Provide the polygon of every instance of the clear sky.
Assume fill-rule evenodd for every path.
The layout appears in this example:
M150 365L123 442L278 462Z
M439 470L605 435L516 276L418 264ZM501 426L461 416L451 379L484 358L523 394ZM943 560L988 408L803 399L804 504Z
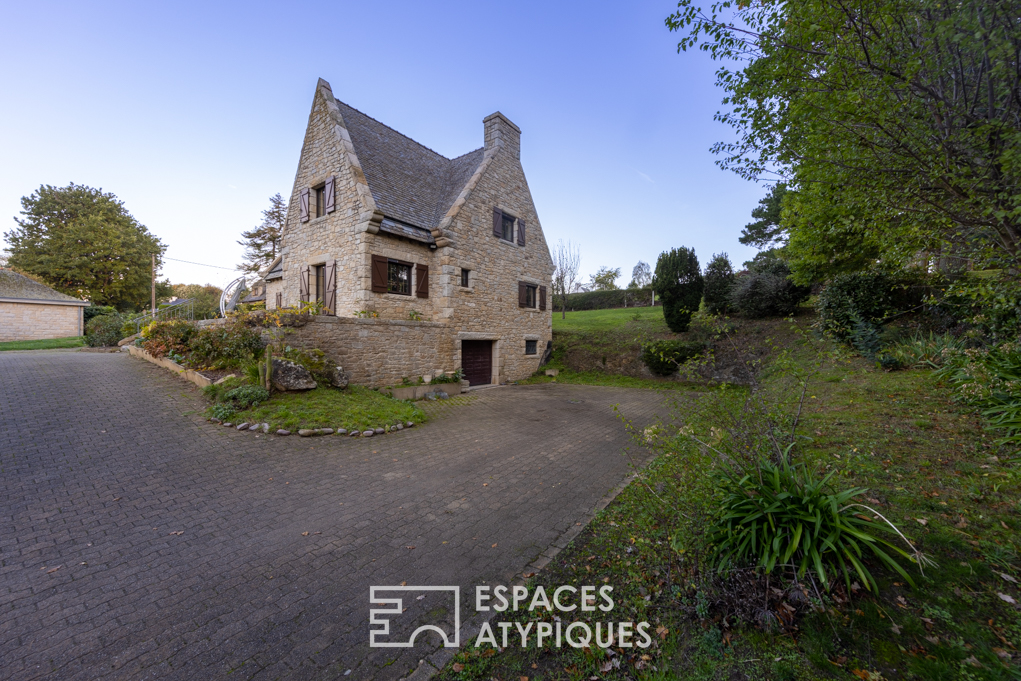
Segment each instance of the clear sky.
M713 120L723 94L713 85L716 65L700 52L676 53L677 38L662 23L675 6L670 0L606 1L341 2L326 3L212 2L6 2L0 13L0 233L13 228L21 198L42 185L87 184L116 194L135 217L168 245L167 257L232 268L241 260L240 231L257 225L272 193L290 194L317 77L328 79L337 98L450 158L482 146L482 118L499 109L522 129L522 161L548 242L569 239L581 247L583 272L590 275L600 266L621 267L624 286L639 259L654 265L660 251L683 245L694 247L703 266L714 252L727 251L736 265L755 254L736 240L765 189L717 168L708 147L731 133ZM226 283L232 272L168 261L163 272L175 283Z

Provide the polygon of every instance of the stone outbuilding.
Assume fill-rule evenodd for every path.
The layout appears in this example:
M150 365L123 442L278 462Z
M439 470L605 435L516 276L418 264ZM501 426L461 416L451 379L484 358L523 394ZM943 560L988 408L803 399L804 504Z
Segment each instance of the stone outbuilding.
M524 379L538 368L552 337L549 289L554 266L520 161L521 130L499 111L483 119L483 147L450 160L336 99L328 82L318 80L290 201L280 255L264 272L267 310L318 303L323 314L287 343L318 347L342 363L353 383L372 386L391 385L402 379L461 368L473 386Z
M0 268L0 341L38 340L79 336L84 335L83 308L89 306L89 302L73 298L9 269Z

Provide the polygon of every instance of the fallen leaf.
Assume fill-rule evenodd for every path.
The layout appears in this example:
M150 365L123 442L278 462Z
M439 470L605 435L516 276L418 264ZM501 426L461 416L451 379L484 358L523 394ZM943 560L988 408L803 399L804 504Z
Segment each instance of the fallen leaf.
M891 627L891 631L894 633L899 635L901 632L901 627L895 624L894 623Z
M926 520L928 519L920 518L916 518L916 521L920 524L924 526L926 526L928 521Z
M498 545L498 543L493 543L495 544L492 544L491 548L496 548Z
M424 595L420 595L416 597L416 600L422 600L426 597Z
M904 606L907 606L907 602L905 598L902 596L897 596L897 599L896 599L898 603Z
M484 488L485 487L488 486L488 483L483 483Z
M932 644L934 645L938 645L939 643L939 638L936 636L925 636L927 637L923 637Z
M403 581L399 584L402 586L407 586L407 581Z
M1016 600L1009 595L1001 593L997 593L997 596L1002 600L1010 604L1016 604Z
M520 676L519 679L519 681L528 681L530 677L526 676Z
M1008 661L1012 659L1012 655L1007 651L1001 648L993 647L992 651L1000 658Z
M464 667L464 665L459 663L454 663L452 666L453 671L458 672L459 672L463 671Z
M61 566L57 566L55 567L50 569L46 571L48 575L49 574L52 573L60 569Z
M302 536L308 536L310 532L306 531L302 533Z
M830 663L836 666L842 666L846 663L847 659L845 656L839 656L834 660L829 660Z
M409 546L411 545L405 547L409 550L411 550L415 549L415 546Z
M1005 529L1011 529L1002 521L1000 521L1001 526Z
M963 662L972 666L977 667L981 667L981 664L974 655L972 655L964 660Z
M536 573L534 572L528 572L530 573L525 573L523 574L523 578L531 578L531 577L535 576Z
M173 535L178 536L183 535L183 531L172 531L168 534L171 535Z
M1005 573L999 573L1000 576L1005 580L1011 583L1017 583L1017 580L1011 576Z

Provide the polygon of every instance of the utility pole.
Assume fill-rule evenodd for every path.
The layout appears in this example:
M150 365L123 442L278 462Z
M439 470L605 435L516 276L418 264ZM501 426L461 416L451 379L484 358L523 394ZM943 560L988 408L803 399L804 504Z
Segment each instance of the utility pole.
M152 272L151 295L152 318L155 320L156 308L156 267L155 254L152 254Z

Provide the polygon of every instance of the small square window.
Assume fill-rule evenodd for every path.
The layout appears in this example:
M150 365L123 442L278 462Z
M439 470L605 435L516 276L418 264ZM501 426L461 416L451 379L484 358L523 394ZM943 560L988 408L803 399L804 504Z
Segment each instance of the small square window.
M537 287L532 285L527 285L525 288L525 308L536 308L536 299Z
M460 285L463 287L469 287L470 283L470 270L462 268L461 271Z
M502 233L501 238L504 240L513 242L514 238L514 229L515 217L503 213L502 220Z
M525 355L537 355L537 340L526 340Z
M405 295L411 295L411 265L397 261L389 260L387 269L388 275L387 288L388 292Z

